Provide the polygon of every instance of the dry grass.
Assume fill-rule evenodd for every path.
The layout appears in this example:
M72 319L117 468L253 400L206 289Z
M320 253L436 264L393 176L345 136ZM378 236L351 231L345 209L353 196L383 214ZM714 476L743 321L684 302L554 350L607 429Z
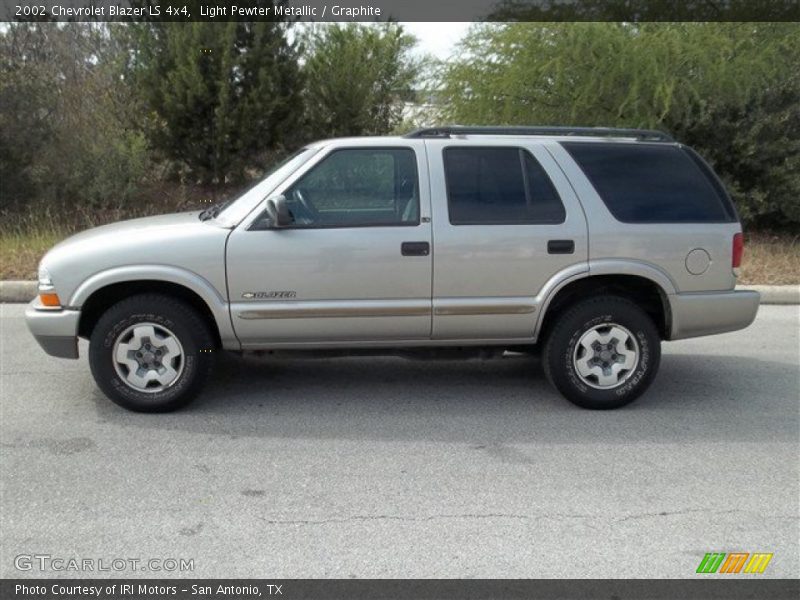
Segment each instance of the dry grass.
M63 219L57 219L52 216L20 219L11 226L6 221L0 229L0 280L17 279L35 280L38 262L46 251L59 241L82 229L100 224L149 213L166 212L142 208L124 215L124 211L107 211L102 218L83 216L73 217L71 224L66 224ZM769 234L748 234L746 239L744 259L739 282L743 284L761 284L765 285L800 284L800 236ZM174 209L188 209L191 205L176 205Z
M140 197L125 205L110 207L103 210L81 209L47 206L31 206L25 214L13 213L0 214L0 280L21 279L36 280L39 259L57 242L77 232L93 227L126 219L202 208L237 193L238 188L209 188L176 184L161 183L142 190Z
M773 285L800 284L800 235L752 234L746 236L743 263L739 281L743 284L760 285Z
M0 231L0 256L2 260L0 264L0 280L35 280L37 276L37 269L38 263L44 253L59 241L68 236L69 232L47 232L39 231L24 233Z

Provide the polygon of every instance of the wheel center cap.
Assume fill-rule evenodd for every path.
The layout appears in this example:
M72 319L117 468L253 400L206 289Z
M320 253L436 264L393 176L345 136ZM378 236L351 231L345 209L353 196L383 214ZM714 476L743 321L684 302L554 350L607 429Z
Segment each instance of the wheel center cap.
M600 354L600 358L604 361L608 361L611 357L611 352L607 350L603 350Z
M151 363L154 361L155 357L154 353L150 352L151 351L147 351L143 353L142 357L142 361L146 363Z

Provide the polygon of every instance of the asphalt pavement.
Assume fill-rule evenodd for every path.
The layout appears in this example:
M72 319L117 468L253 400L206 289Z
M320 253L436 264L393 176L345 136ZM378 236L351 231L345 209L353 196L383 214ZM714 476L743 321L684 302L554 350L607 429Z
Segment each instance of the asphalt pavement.
M618 411L592 412L575 408L550 388L533 358L516 357L493 361L413 361L392 358L278 359L224 356L210 388L188 410L166 415L131 414L100 395L89 372L84 341L78 362L46 357L24 327L22 305L1 305L0 310L0 577L155 576L297 578L302 577L616 577L691 577L706 552L766 552L774 555L762 577L796 577L800 572L800 313L798 306L763 306L755 324L742 332L665 344L661 371L649 392L634 404ZM53 564L68 568L70 558L92 560L96 571L54 570ZM191 561L192 571L172 572L170 559Z

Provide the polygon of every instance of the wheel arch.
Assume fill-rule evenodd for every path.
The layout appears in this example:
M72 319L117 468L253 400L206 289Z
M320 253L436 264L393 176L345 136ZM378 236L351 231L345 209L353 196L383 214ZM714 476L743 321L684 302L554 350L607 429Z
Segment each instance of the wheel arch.
M613 295L629 299L638 305L653 319L661 339L669 339L672 319L668 295L669 291L663 287L664 281L657 281L653 278L641 274L621 273L605 273L595 274L591 272L584 276L566 281L549 295L540 313L540 320L538 324L537 339L544 341L561 313L577 302L592 296L603 295ZM667 278L667 284L672 284Z
M212 330L217 347L225 346L231 339L235 340L228 315L227 305L210 284L197 276L205 285L198 285L193 282L187 282L185 275L177 275L168 271L155 271L135 278L130 271L95 275L80 286L73 295L70 302L72 306L80 307L80 317L78 327L78 336L88 338L101 315L114 304L125 298L144 293L159 293L182 300L197 310L208 322Z

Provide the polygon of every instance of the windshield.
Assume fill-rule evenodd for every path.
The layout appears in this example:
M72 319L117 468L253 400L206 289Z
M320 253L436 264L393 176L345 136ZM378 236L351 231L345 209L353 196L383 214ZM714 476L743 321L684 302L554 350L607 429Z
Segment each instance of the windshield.
M217 213L216 218L217 222L226 226L235 226L245 217L284 180L309 159L318 152L319 148L304 148L273 166L267 173L264 178L248 191Z

